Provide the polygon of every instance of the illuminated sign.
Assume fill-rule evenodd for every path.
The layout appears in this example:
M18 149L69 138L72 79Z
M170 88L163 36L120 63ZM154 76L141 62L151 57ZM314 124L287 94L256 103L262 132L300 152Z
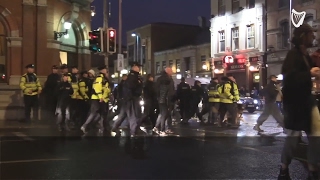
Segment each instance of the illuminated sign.
M246 59L237 59L237 63L239 64L243 64L246 63Z
M294 9L292 9L291 13L291 17L292 25L293 23L294 27L298 28L299 27L303 24L306 14L306 12L305 11L299 12L298 12Z
M227 70L245 70L245 65L243 64L231 64L233 65L228 65L227 68Z
M234 58L231 56L225 56L223 60L224 60L224 63L234 63Z
M258 62L259 60L259 58L257 57L249 57L249 62Z

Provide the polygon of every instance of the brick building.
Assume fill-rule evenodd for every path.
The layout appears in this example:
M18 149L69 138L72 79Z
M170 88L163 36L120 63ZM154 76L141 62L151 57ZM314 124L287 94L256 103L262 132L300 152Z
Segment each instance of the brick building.
M82 69L90 68L90 52L88 49L88 33L91 29L90 22L91 24L90 4L93 0L0 0L0 72L2 76L2 81L11 85L17 85L21 76L25 71L24 67L28 64L32 63L36 65L36 72L43 83L45 78L51 71L51 66L66 63L71 66L75 65ZM54 31L59 32L65 32L64 25L67 23L72 23L67 35L57 39L55 38Z
M226 74L232 74L236 77L238 85L246 87L248 89L255 87L258 89L264 78L262 78L263 73L261 67L263 57L265 53L265 39L266 35L265 20L265 0L211 0L211 56L213 59L215 76L220 77ZM226 56L231 56L235 59L233 63L223 64L223 58Z
M290 22L291 24L290 15L290 1L278 0L267 0L267 34L268 54L267 63L268 61L268 66L267 70L269 75L273 74L277 75L281 73L281 69L283 61L290 47ZM310 49L310 54L319 48L319 42L320 8L320 0L292 0L292 8L299 12L305 11L306 15L304 21L304 22L309 24L319 30L316 34L316 41L314 41L314 47ZM291 27L293 32L294 27L293 24Z
M154 59L154 53L160 51L177 48L183 46L187 44L193 44L194 38L202 29L201 27L192 25L177 24L169 23L161 23L154 23L143 26L127 32L127 41L128 61L140 61L142 60L144 65L143 70L146 73L156 74L156 65Z

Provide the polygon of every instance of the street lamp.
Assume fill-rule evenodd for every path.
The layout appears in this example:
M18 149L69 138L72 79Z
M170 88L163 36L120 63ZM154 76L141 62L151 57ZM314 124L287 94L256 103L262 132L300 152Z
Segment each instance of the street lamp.
M73 23L68 22L64 22L64 26L65 32L58 32L54 31L54 39L57 40L59 39L57 38L60 38L64 35L68 35L68 30L71 28L72 24Z
M135 63L137 61L139 61L139 47L140 49L140 64L143 65L143 58L142 51L143 53L142 48L142 39L140 34L136 33L132 33L131 35L132 37L136 37L136 40L134 46L134 59ZM139 38L140 40L140 45L139 42Z
M202 67L203 70L207 70L207 65L205 63Z
M95 6L91 6L91 16L95 16L96 12L95 11Z

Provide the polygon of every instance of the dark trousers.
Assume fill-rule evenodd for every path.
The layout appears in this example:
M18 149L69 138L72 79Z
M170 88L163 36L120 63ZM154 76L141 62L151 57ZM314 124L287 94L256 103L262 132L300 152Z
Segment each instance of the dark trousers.
M39 120L38 117L38 110L39 106L38 95L34 95L32 96L28 95L24 95L25 114L25 121L30 121L31 119L31 108L33 111L33 116L34 120Z
M141 115L142 115L141 111L141 107L139 103L139 99L131 99L133 100L124 101L120 110L120 112L118 116L118 119L114 122L113 127L112 129L115 130L119 128L120 126L124 121L127 117L127 119L129 123L130 131L131 135L136 135L137 129L140 125L141 121Z
M153 127L155 124L157 118L155 110L156 109L154 105L155 103L154 101L146 99L145 102L144 106L144 110L142 118L142 124L145 124L143 125Z
M237 116L237 108L235 103L221 103L220 106L219 110L220 116L220 120L219 118L220 122L218 123L221 123L222 122L224 118L226 113L228 112L231 117L229 122L227 122L235 125Z
M198 106L200 102L201 101L192 101L190 104L190 117L193 117L196 113L197 117L199 113L199 107Z
M88 101L82 100L78 100L77 109L76 116L75 116L78 121L76 122L78 125L82 125L86 120L88 116L90 105Z
M57 125L60 126L64 124L67 126L70 120L70 113L69 108L70 102L62 102L64 103L59 103L57 106L55 113L57 114Z
M108 109L108 104L104 102L98 102L100 101L95 99L91 101L90 113L86 121L82 126L85 128L92 122L97 123L97 127L102 131L104 131L105 128L104 123L105 122L107 121Z
M49 114L50 112L49 116L51 116L55 115L57 105L57 101L58 101L56 96L52 95L53 93L53 92L50 94L46 94L45 96L45 100L46 108L48 112Z
M208 123L215 123L213 122L217 121L219 113L220 103L218 102L210 102L209 105L209 112ZM222 122L218 120L218 123L220 123Z
M180 104L179 105L181 118L182 118L184 122L188 122L188 121L190 117L190 113L188 112L189 110L190 105L189 104L186 100L180 100Z

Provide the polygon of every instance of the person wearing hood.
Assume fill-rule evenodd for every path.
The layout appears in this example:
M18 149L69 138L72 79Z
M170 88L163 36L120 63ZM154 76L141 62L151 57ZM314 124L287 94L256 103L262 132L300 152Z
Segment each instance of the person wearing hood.
M147 77L143 90L144 104L145 109L144 110L144 114L143 119L142 121L146 123L151 122L152 127L154 127L157 119L155 111L157 107L157 98L156 85L154 81L154 77L150 74L148 74Z

